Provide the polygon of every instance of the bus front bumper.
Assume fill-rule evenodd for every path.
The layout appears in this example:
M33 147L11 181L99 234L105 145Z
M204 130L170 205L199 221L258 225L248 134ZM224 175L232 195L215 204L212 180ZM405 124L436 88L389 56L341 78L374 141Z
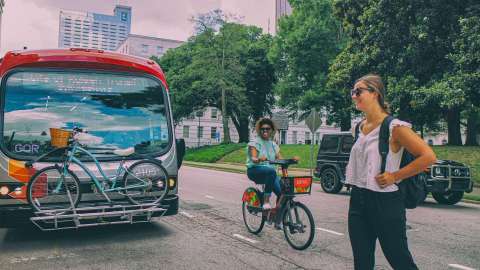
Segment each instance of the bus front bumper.
M12 228L26 226L31 225L30 217L34 216L32 209L29 205L21 204L23 205L16 205L0 206L0 228ZM179 198L177 194L171 194L164 199L160 205L163 208L167 209L166 213L158 212L152 216L165 216L174 215L178 213L179 203ZM78 207L92 207L96 206L105 205L105 201L98 201L96 202L81 202ZM115 200L115 203L124 203L128 204L128 200Z

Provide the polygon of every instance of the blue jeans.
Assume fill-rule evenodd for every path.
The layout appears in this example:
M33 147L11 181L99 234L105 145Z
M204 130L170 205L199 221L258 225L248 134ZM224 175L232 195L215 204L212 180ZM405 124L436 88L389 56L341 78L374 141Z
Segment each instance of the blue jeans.
M277 175L276 171L274 168L266 166L254 166L247 169L247 174L248 178L258 184L265 184L265 195L270 195L273 191L277 196L277 197L281 195L280 179Z

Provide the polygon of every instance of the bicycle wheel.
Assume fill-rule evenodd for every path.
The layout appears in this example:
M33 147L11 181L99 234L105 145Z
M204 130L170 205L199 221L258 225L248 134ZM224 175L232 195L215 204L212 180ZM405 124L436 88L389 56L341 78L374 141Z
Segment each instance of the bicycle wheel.
M301 250L308 248L314 239L315 231L314 219L310 211L303 203L297 202L292 201L285 209L282 214L283 228L284 234L287 241L294 249Z
M78 177L71 171L68 169L66 175L63 175L62 169L55 166L50 166L37 171L30 180L27 187L27 200L36 212L48 210L55 210L55 214L62 214L72 209L72 202L74 207L77 206L81 198L80 187L80 183ZM71 202L67 192L67 188L70 193Z
M168 174L165 168L158 162L150 160L141 160L131 165L125 173L123 179L125 191L125 194L133 204L152 203L160 203L168 193Z
M250 233L257 234L261 232L263 228L265 221L265 216L263 215L260 192L254 188L247 188L243 195L242 202L243 200L242 207L242 213L244 222L247 229Z

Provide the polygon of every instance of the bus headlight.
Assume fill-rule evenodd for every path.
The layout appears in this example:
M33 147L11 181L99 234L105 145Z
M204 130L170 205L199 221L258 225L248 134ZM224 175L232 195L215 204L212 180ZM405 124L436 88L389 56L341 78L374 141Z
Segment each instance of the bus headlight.
M0 195L4 196L8 195L10 191L8 187L7 186L4 186L0 187Z
M170 178L168 182L169 187L170 189L175 187L176 183L175 179L171 178Z

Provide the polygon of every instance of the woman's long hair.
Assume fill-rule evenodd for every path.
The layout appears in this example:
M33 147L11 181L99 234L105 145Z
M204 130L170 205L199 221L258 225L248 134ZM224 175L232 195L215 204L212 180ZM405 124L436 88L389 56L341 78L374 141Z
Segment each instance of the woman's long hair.
M370 91L378 93L378 103L382 109L382 110L388 114L390 114L390 107L388 103L386 102L385 97L385 87L381 77L379 75L375 74L368 74L364 76L363 76L355 81L355 84L359 82L364 82L367 86Z

